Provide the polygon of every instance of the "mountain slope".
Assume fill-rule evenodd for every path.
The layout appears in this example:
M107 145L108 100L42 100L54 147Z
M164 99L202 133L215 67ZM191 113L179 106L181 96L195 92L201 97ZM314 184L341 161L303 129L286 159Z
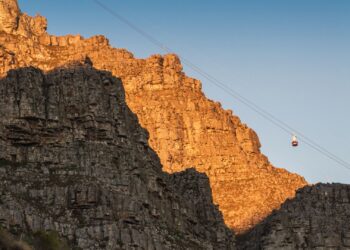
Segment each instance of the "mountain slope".
M350 214L350 186L338 184L317 184L317 185L299 190L295 199L289 200L282 206L280 210L276 211L248 233L239 239L239 249L255 250L263 249L350 249L350 226L349 222Z
M137 119L125 103L125 94L121 81L114 77L108 72L95 70L86 59L87 64L74 64L54 70L46 74L36 68L27 68L10 71L7 77L0 80L0 166L0 226L18 235L46 231L54 231L69 241L72 247L85 249L234 249L234 236L224 223L220 212L213 203L208 178L203 174L199 174L194 169L174 175L170 175L162 171L159 159L153 150L147 145L148 133L138 125Z
M0 13L7 19L0 19L0 63L0 74L4 75L10 69L26 66L34 66L47 71L73 60L79 60L88 56L96 68L110 71L116 76L122 79L125 89L127 102L133 112L137 115L142 126L150 132L149 144L159 155L165 171L172 173L193 167L209 176L215 202L219 205L226 223L237 232L243 232L258 223L287 199L293 197L297 189L307 184L302 177L274 167L260 151L260 142L255 132L242 123L231 111L225 111L219 104L207 99L201 90L201 85L199 81L188 77L183 73L181 63L176 55L156 55L144 60L135 58L131 53L123 49L115 49L110 46L107 39L101 36L85 39L80 36L55 37L46 33L47 22L45 18L38 16L32 19L19 11L16 0L6 0L0 3ZM10 6L11 11L3 6Z

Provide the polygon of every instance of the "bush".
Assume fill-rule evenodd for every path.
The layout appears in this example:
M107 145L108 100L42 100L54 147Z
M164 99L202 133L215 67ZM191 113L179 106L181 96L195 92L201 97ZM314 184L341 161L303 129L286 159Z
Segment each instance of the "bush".
M58 234L58 233L50 231L50 232L39 231L34 234L34 238L33 243L35 249L38 250L68 250L70 249L65 241L61 240Z
M58 250L70 250L70 249L66 241L61 239L58 233L52 231L48 232L43 231L39 231L33 234L26 234L23 238L26 242L17 240L12 234L1 228L0 229L0 250Z
M7 250L32 250L32 248L24 242L15 240L13 236L7 232L2 229L0 229L0 249Z

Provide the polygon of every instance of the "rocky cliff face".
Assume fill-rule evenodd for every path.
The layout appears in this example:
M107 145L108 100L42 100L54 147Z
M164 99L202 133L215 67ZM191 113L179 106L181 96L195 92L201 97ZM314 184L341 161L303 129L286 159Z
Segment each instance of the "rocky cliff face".
M234 249L234 238L231 231L225 226L221 214L213 203L208 178L203 174L199 174L193 169L174 175L169 175L162 171L159 158L147 144L148 134L138 123L137 119L125 103L125 94L121 81L105 71L96 71L87 59L85 64L73 64L53 70L46 74L34 67L9 71L7 77L0 80L0 113L2 117L0 123L0 223L2 227L17 235L43 231L53 231L69 241L72 247L85 249Z
M7 33L19 35L32 38L33 39L46 33L47 23L47 19L41 16L31 17L26 14L21 12L18 5L17 0L0 0L0 31L3 31Z
M225 111L220 105L207 99L201 91L201 85L199 81L188 77L183 73L181 63L176 55L156 55L144 60L135 58L130 52L122 49L115 49L110 46L107 39L101 36L84 39L80 36L55 37L46 33L46 20L41 17L31 18L19 12L15 1L3 0L2 3L12 4L13 8L2 7L0 15L17 16L18 22L12 22L4 26L5 18L1 21L3 28L0 34L0 74L4 75L10 69L27 66L34 66L46 71L73 60L78 60L87 56L92 60L96 68L110 71L123 80L127 102L133 112L136 113L142 126L150 132L149 144L159 155L165 170L171 173L193 167L209 176L215 202L219 205L227 224L238 232L243 232L262 220L288 198L294 197L296 189L307 184L302 177L274 167L260 151L260 143L255 132L242 123L231 111Z
M318 184L318 185L301 189L297 194L295 199L287 201L280 210L276 211L259 225L250 232L245 235L240 237L239 244L239 249L245 249L250 250L257 249L284 249L288 250L301 249L350 249L350 226L349 222L350 214L350 186L337 184Z
M17 31L19 25L20 11L17 1L13 0L11 1L0 1L0 30L9 33L13 33Z

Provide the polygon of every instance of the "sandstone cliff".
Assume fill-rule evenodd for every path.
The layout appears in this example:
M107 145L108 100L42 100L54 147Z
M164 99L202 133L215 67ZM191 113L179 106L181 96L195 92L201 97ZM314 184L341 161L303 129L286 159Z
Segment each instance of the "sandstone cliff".
M257 135L230 111L223 110L219 103L208 100L201 91L201 83L197 80L188 77L183 73L181 63L176 55L156 55L144 60L135 58L131 53L123 49L115 49L110 46L107 39L101 36L85 39L80 36L55 37L46 33L46 20L40 16L33 18L21 13L15 0L3 0L0 15L12 17L0 19L0 74L4 75L10 69L27 66L34 66L46 71L73 60L78 60L87 56L92 60L96 68L110 71L122 79L126 92L127 102L133 112L136 113L142 126L150 132L149 144L159 155L165 171L172 173L193 167L209 176L215 202L219 205L227 224L238 232L243 232L262 220L288 198L294 197L296 189L307 184L302 177L274 167L260 151L260 145Z
M276 211L259 225L248 233L240 238L239 243L239 249L255 250L262 249L284 249L288 250L303 249L350 249L350 186L337 184L319 184L314 186L301 189L297 194L295 199L289 200L284 204L280 210Z
M74 64L53 70L47 74L33 67L9 71L8 76L0 80L0 113L2 117L0 123L0 226L17 235L43 231L51 231L56 232L73 246L82 249L212 249L234 249L234 238L231 231L225 225L220 212L213 203L208 178L192 169L171 176L163 171L158 157L148 145L148 134L138 123L137 119L125 103L125 94L121 81L105 71L98 71L91 67L89 60L84 64Z

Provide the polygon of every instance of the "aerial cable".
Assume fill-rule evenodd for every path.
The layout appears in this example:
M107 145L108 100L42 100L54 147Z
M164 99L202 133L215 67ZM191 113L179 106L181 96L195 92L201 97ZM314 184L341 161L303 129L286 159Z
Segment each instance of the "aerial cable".
M261 116L285 132L290 135L296 133L302 139L300 140L310 147L347 169L350 170L350 163L340 158L309 138L299 131L294 129L286 123L279 119L236 91L231 88L206 72L182 56L178 56L183 63L206 79L212 84L225 91L229 95L235 99L242 103ZM124 17L119 14L98 0L93 0L96 4L116 18L120 21L124 23L131 28L144 37L152 43L167 53L174 53L172 50L156 39L152 36L135 25Z

